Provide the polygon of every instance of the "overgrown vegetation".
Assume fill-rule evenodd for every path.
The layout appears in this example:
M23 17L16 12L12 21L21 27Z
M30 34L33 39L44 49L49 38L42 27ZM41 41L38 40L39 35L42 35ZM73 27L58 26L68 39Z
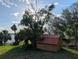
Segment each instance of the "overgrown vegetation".
M48 27L49 29L47 30L50 30L49 33L53 33L57 35L60 35L63 40L66 44L67 48L69 46L76 47L77 49L78 41L78 5L79 4L75 3L73 5L68 8L64 10L63 11L60 17L58 17L54 16L54 19L50 19L48 24L49 26ZM52 14L52 16L53 16L53 15ZM50 15L50 17L51 17L51 16Z
M54 8L54 5L52 4L50 6L48 6L48 8L46 9L43 8L43 9L40 10L39 11L35 11L35 14L33 14L28 10L25 11L25 14L23 15L23 19L22 19L20 24L26 26L27 28L25 28L23 33L23 30L21 30L19 34L23 37L24 37L23 40L25 40L25 43L27 44L27 41L30 40L32 42L32 46L33 48L36 48L36 40L39 39L43 34L44 33L43 27L48 22L48 19L49 19L49 14L52 14L50 12ZM43 19L42 17L44 17ZM21 35L20 33L22 33ZM44 16L44 15L46 15ZM25 32L25 33L24 32ZM23 34L23 35L22 35Z
M4 45L5 44L7 40L11 40L11 37L7 30L2 30L4 31L0 32L0 45Z
M53 5L55 4L52 4L47 7L43 8L39 10L36 10L31 4L31 6L33 10L33 11L32 13L30 9L25 10L25 12L23 16L23 18L20 22L20 25L22 25L26 27L22 30L20 30L17 34L16 32L17 28L15 24L10 28L14 31L15 35L15 45L18 45L20 41L24 41L26 46L28 44L28 40L32 41L31 42L31 44L32 48L36 48L36 40L41 38L45 30L48 31L49 35L53 35L52 34L56 35L60 35L63 40L63 41L65 44L65 46L70 47L76 47L77 49L78 37L78 5L79 4L75 3L73 5L68 8L64 10L63 11L60 17L55 16L51 11L53 10L55 6ZM0 45L6 44L5 43L6 41L10 39L11 39L11 37L9 33L7 33L9 32L5 30L1 32L0 33ZM47 27L44 27L45 26Z

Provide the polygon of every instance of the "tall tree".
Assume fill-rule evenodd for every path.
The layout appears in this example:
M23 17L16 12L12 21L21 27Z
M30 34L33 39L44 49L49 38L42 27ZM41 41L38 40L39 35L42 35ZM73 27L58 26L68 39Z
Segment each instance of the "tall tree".
M23 14L23 19L21 20L21 24L27 26L25 27L29 27L26 29L30 29L30 32L32 32L27 34L30 35L29 38L31 37L32 44L35 49L36 47L36 41L43 33L43 27L46 22L47 22L48 18L48 17L50 13L51 12L48 12L52 10L54 5L52 4L46 9L44 9L44 8L37 12L38 13L32 14L27 10L26 9L24 16ZM45 17L45 15L46 15L46 16ZM45 18L42 18L43 17Z
M18 44L18 41L16 33L17 28L15 24L11 26L11 28L14 32L15 38L15 43L13 44Z
M11 28L16 34L16 31L17 29L15 24L11 26Z
M49 28L53 29L49 32L53 31L54 34L59 34L67 43L67 45L71 45L69 44L73 45L70 43L74 43L72 44L77 46L78 36L78 5L79 4L75 3L73 5L68 8L64 10L63 11L61 15L61 17L56 17L55 15L55 17L50 20L52 21L49 21Z
M65 33L67 37L68 35L69 40L70 38L70 42L71 44L69 45L73 45L77 47L78 35L78 5L79 4L75 3L67 9L64 10L62 14L62 16L65 20L66 18L67 23Z

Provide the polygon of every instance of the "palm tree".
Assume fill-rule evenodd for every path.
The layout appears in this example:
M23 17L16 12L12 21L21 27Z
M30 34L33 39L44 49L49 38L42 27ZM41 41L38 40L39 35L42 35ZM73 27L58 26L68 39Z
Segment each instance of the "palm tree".
M15 43L13 44L17 44L16 33L17 28L15 24L11 26L11 28L14 32L15 38Z
M15 34L17 29L15 23L14 26L13 24L11 28L14 32Z

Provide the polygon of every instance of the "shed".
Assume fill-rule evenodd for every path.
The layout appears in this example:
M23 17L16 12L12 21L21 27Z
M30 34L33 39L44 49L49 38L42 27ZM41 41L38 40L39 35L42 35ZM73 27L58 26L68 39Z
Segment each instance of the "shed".
M55 52L59 50L60 50L61 46L61 41L62 41L59 36L55 35L45 35L42 37L43 38L38 41L37 42L37 48L44 50L51 51L55 51Z

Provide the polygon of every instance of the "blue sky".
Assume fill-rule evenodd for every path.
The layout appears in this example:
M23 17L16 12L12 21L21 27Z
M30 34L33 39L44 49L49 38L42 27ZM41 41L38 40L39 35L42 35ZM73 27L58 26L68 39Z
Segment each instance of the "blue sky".
M5 30L11 31L10 27L15 23L17 25L20 21L22 18L23 12L24 14L25 9L28 9L29 3L29 1L27 0L0 0L0 30L7 29ZM38 8L42 9L41 8L45 7L45 5L50 5L48 4L54 3L55 5L55 7L53 11L51 12L54 13L56 15L60 15L64 9L65 9L70 6L75 2L78 0L38 0L38 6L37 4ZM30 0L33 2L34 2L34 0Z

